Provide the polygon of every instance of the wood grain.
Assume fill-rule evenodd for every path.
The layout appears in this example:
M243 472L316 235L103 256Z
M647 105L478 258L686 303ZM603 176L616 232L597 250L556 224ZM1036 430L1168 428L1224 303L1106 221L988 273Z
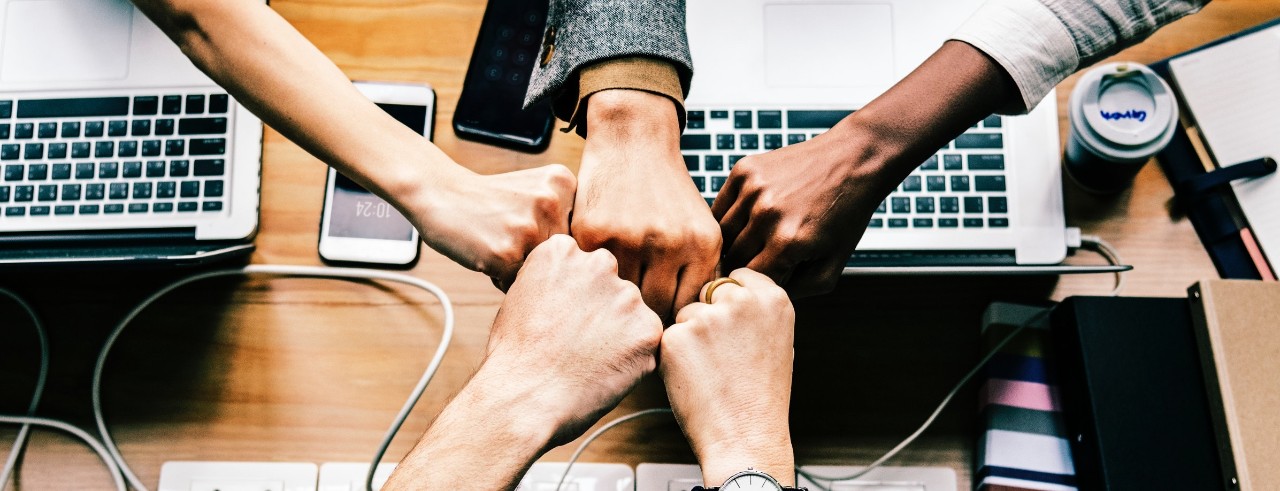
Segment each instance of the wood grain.
M365 461L435 348L441 332L441 315L432 297L407 287L313 280L252 278L212 280L182 289L148 310L120 340L106 376L106 410L123 452L146 483L156 484L162 462L173 460L296 461ZM1038 302L1084 294L1103 294L1112 287L1109 275L1054 278L847 278L832 295L797 302L797 360L792 421L800 464L866 464L915 428L978 355L977 330L982 309L993 299ZM429 83L439 96L434 139L447 154L478 172L496 173L559 161L575 169L583 144L577 136L556 133L547 152L527 154L456 139L449 126L485 3L478 0L275 0L272 5L354 79ZM91 427L87 385L95 353L110 327L138 300L181 273L165 270L122 272L92 270L12 274L0 282L33 300L50 329L53 342L53 373L41 414ZM1110 197L1091 196L1064 182L1068 222L1111 241L1136 268L1128 277L1128 295L1182 296L1188 284L1216 273L1187 221L1170 213L1171 189L1157 166L1148 165L1129 191ZM316 247L325 166L273 131L266 132L261 226L254 263L319 264ZM412 274L444 286L457 307L457 333L439 374L387 456L390 461L400 458L479 363L489 327L503 296L485 279L426 249ZM1151 62L1280 15L1280 1L1218 0L1199 14L1177 22L1115 59ZM90 451L63 435L40 431L26 454L19 489L110 489L110 482ZM892 464L950 466L968 488L977 429L972 387L925 436ZM622 425L585 452L586 462L694 462L674 422L657 417ZM0 412L21 412L34 380L34 337L17 307L0 303ZM667 403L660 381L651 377L607 418ZM1066 99L1077 76L1058 87L1062 133L1066 133ZM563 462L573 446L552 450L545 459ZM7 449L15 429L0 427L0 449ZM1072 261L1101 262L1086 255Z

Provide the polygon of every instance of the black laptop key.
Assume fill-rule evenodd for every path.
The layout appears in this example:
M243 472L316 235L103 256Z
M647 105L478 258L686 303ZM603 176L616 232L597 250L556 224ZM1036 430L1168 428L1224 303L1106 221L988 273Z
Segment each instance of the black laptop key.
M998 115L991 115L983 120L983 126L986 128L998 128L1002 127L1002 117Z
M1006 191L1005 176L975 176L973 180L974 184L974 189L977 191Z
M960 149L996 149L1003 148L1003 139L1001 134L995 133L969 133L961 135L954 140L955 148Z
M939 200L939 211L943 213L959 213L960 209L959 199L956 197L941 197Z
M904 228L908 226L908 220L904 218L891 218L887 220L889 228Z
M180 190L182 198L197 197L199 196L200 183L196 181L186 181L181 183L181 188ZM180 209L180 211L186 211Z
M34 199L35 187L31 185L14 186L14 202L29 202Z
M81 184L63 184L61 187L61 199L64 201L76 201L81 198L82 188Z
M198 210L198 202L180 202L178 205L178 212L192 212Z
M11 187L9 186L0 186L0 203L4 203L10 201Z
M7 118L11 117L12 111L12 105L13 105L11 100L0 100L0 118Z
M24 166L20 164L13 164L4 166L4 181L20 181L23 179L24 171Z
M32 181L39 180L43 180L47 179L48 172L48 168L47 164L32 164L28 166L27 179Z
M146 157L156 157L161 155L162 145L160 140L147 140L142 142L141 151L141 156Z
M135 182L132 186L132 199L149 199L152 195L152 183L148 182Z
M700 129L705 128L705 111L688 111L686 114L686 123L688 128L693 129Z
M26 212L26 208L22 206L11 206L6 208L5 212L5 216L25 216Z
M27 143L24 148L24 159L29 160L39 160L44 158L44 153L45 147L43 143Z
M5 144L0 146L0 160L17 160L20 154L20 150L21 146L18 144Z
M193 176L220 176L224 174L225 170L225 161L222 159L200 159L194 161Z
M887 199L883 200L882 200L875 211L875 213L885 213L887 210Z
M61 137L66 138L76 138L80 137L81 131L81 122L63 122L61 128Z
M51 178L55 180L66 180L71 178L71 164L67 163L60 163L51 165Z
M910 199L903 197L895 197L891 199L891 208L893 213L910 213Z
M984 208L982 197L971 196L964 198L964 213L982 213Z
M780 148L783 146L783 140L781 134L764 134L764 149L769 150Z
M207 197L221 197L223 194L223 181L219 180L207 180L204 184L204 195Z
M924 161L919 167L919 169L924 170L938 170L938 155L933 155Z
M934 226L934 222L932 218L914 218L912 226L915 228L931 228Z
M875 218L870 220L868 224L868 228L883 228L884 224L884 220L879 218Z
M988 211L991 213L1007 213L1007 198L999 196L993 196L988 198Z
M984 223L982 218L963 218L963 226L966 228L982 228Z
M48 159L62 159L67 157L67 144L64 142L56 142L54 143L50 143L48 147Z
M968 156L969 164L969 170L1004 170L1004 156L1000 154L972 154Z
M166 163L163 161L148 161L146 164L146 176L150 178L157 177L164 177L165 173Z
M988 226L994 228L1006 228L1009 226L1009 222L1007 218L1001 217L994 217L988 219Z
M103 212L109 214L119 214L124 212L124 204L108 204L103 206Z
M103 162L99 164L99 170L98 177L104 179L117 177L119 172L119 167L117 163L113 162Z
M727 180L727 176L711 176L711 187L710 191L714 193L718 193L723 187Z
M58 194L58 185L40 185L37 192L38 194L37 199L40 201L53 201L57 200Z
M115 200L126 199L128 194L129 187L127 183L111 183L109 187L109 199Z
M223 117L215 117L213 118L185 118L178 121L178 135L225 134L227 130L227 119Z
M150 136L151 132L151 120L145 119L140 119L136 120L133 120L131 126L131 135L136 137L141 136Z
M100 141L95 143L94 156L98 158L107 158L115 156L115 146L113 141Z
M695 155L683 155L683 159L685 164L688 171L696 171L700 170L699 156Z
M119 142L118 151L118 157L135 157L138 153L138 143L135 141L128 140L130 141L123 141Z
M704 159L704 166L706 171L724 171L724 158L720 155L707 155Z
M745 155L730 155L728 160L729 164L729 168L731 171L741 159L745 158Z
M14 138L19 139L31 139L34 135L34 123L17 123L14 128Z
M156 198L172 198L176 196L176 190L177 186L175 182L171 181L158 182L156 188Z
M138 96L133 98L133 115L156 115L158 110L159 99L157 96Z
M680 146L681 150L711 150L711 136L706 134L687 134L681 136Z
M828 129L832 127L841 120L848 116L853 111L837 110L789 110L787 113L787 127L793 129Z
M50 206L32 206L30 209L30 214L33 216L45 216L49 215L50 211Z
M205 110L205 95L188 95L186 98L186 114L202 114Z
M101 97L97 98L40 99L22 100L18 102L17 118L40 118L83 117L123 116L128 115L130 107L130 99L126 97Z
M945 154L943 157L943 166L944 170L962 170L963 164L962 156L957 154Z
M91 149L90 142L75 142L71 144L71 158L89 158Z
M77 163L75 167L75 179L89 179L93 178L94 172L94 163Z
M55 215L70 215L75 213L75 206L71 205L59 205L54 208Z
M85 123L84 130L84 136L94 138L104 136L104 121L89 121Z
M100 209L100 205L80 205L78 209L79 214L84 215L95 215L99 213Z
M759 136L755 134L742 134L740 137L740 148L746 150L753 150L759 148Z
M163 97L161 109L163 114L181 114L182 97L178 95L167 95Z
M734 119L734 128L741 129L745 129L752 128L752 111L734 111L733 115Z
M956 192L966 192L970 190L969 176L965 175L950 176L951 191Z
M932 214L935 210L935 201L933 197L917 197L915 200L915 209L917 213L926 214Z
M146 213L150 206L146 203L131 203L128 207L128 213Z
M221 138L215 139L191 139L188 151L190 155L220 155L225 153L226 140Z
M938 226L941 228L954 228L958 227L959 220L955 218L939 218L938 221Z
M10 138L11 132L11 125L7 123L3 124L0 124L0 140L6 139Z
M710 119L728 119L728 110L711 110L710 113Z
M170 140L166 140L165 145L165 156L183 156L185 153L185 140L179 139L172 139Z
M43 122L38 125L38 137L42 139L57 137L58 129L57 123L53 122Z
M170 202L162 202L160 203L155 203L153 206L153 211L159 213L172 212L174 208L174 204Z
M104 198L105 188L105 184L101 183L92 183L85 186L85 199L90 200L100 200Z
M902 185L902 190L906 192L916 192L921 191L921 177L913 175L907 177L904 181Z
M174 134L175 124L173 119L157 119L155 122L155 127L154 131L156 136L169 136Z
M223 207L222 202L218 201L205 201L202 205L202 211L208 212L215 211L221 211Z
M115 120L107 122L107 136L112 137L119 137L126 136L128 128L128 122L124 120Z
M721 134L716 136L716 148L719 150L730 150L735 149L736 142L733 134Z
M777 110L760 110L757 114L758 127L762 129L778 129L782 128L782 112Z
M185 177L189 175L190 169L189 161L185 160L171 160L169 166L169 175L172 177Z
M122 166L123 170L123 178L137 178L142 176L142 163L137 161L131 161L127 162L124 162Z
M946 191L946 181L943 175L934 175L926 177L926 190L933 192Z
M692 176L692 179L695 184L695 186L699 192L706 192L706 181L705 177L701 176Z
M209 113L219 114L226 113L229 108L229 99L227 94L212 94L209 99L208 109Z
M791 145L806 141L806 134L792 133L787 135L787 145Z

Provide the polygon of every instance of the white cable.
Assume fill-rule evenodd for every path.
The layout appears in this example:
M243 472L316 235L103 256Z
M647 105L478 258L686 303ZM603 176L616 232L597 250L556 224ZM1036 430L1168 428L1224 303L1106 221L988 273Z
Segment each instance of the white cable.
M115 462L101 443L100 443L84 430L64 422L47 418L16 416L0 415L0 423L45 426L61 430L71 434L80 439L95 451L109 471L117 490L126 491L125 483Z
M1083 247L1095 251L1107 259L1111 265L1119 266L1123 264L1118 252L1114 247L1100 237L1095 235L1081 235L1081 242ZM1122 290L1125 284L1124 282L1125 278L1122 271L1117 271L1115 286L1109 296L1117 296Z
M0 296L5 296L11 299L24 309L30 317L37 335L40 355L37 379L27 413L28 416L35 416L40 401L46 384L48 373L49 357L48 338L39 318L32 307L20 297L6 289L0 288ZM25 449L30 429L30 424L23 424L19 431L3 468L0 472L0 490L5 489L19 457Z
M431 361L393 422L375 454L366 478L366 488L371 491L374 473L388 447L436 372L451 341L454 329L454 312L447 294L437 286L424 280L403 274L368 269L281 265L250 265L242 268L212 271L198 274L176 281L162 288L132 309L116 326L107 338L100 352L94 368L91 390L93 411L98 430L109 454L116 462L131 486L139 491L148 491L129 467L111 437L105 421L101 401L101 381L107 357L113 345L126 326L148 306L168 293L184 285L206 279L226 276L260 274L337 279L364 279L390 281L417 287L427 291L439 299L444 314L442 339Z
M555 488L553 488L557 491L561 490L569 474L572 467L579 458L582 452L597 438L604 433L616 426L630 420L653 414L674 413L670 408L652 408L639 411L622 416L613 420L591 433L576 449L569 460Z

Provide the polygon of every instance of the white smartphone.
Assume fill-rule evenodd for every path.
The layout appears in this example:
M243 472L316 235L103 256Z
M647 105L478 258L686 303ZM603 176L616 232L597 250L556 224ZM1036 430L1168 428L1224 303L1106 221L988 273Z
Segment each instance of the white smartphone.
M384 200L368 191L330 167L326 184L318 249L321 257L324 261L363 263L408 267L416 262L420 246L419 233L400 212ZM431 139L434 117L435 94L430 86L409 84L364 82L356 82L355 86L372 101L393 117L427 139Z

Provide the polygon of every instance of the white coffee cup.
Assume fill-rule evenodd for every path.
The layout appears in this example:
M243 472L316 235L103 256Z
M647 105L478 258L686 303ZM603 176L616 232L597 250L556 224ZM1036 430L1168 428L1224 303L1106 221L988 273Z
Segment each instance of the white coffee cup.
M1145 163L1171 141L1178 121L1177 102L1168 84L1144 64L1117 62L1096 67L1086 72L1076 85L1069 99L1070 121L1069 137L1066 149L1066 171L1084 189L1096 192L1114 192L1126 188Z

